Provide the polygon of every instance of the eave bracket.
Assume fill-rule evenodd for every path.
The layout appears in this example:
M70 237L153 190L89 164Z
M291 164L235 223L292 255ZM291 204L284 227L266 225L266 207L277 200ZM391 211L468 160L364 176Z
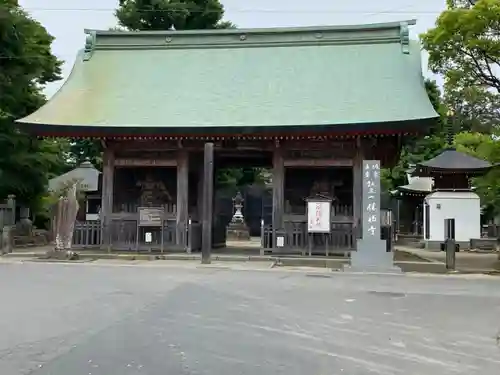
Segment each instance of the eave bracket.
M86 61L90 60L93 54L95 48L96 40L96 32L92 30L93 31L86 31L87 33L85 44L83 60Z
M402 51L405 55L410 53L410 43L409 30L409 26L408 22L401 22L400 25L400 37L401 41Z

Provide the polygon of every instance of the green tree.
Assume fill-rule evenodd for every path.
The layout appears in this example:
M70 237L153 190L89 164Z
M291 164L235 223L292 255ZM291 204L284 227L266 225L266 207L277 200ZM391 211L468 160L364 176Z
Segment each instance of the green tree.
M30 17L18 4L17 0L2 0L0 4L0 174L0 199L4 199L9 194L15 194L19 202L35 207L46 190L47 180L52 174L57 173L64 168L64 156L65 143L52 140L39 140L21 133L14 125L14 120L21 118L33 112L45 103L45 98L42 91L45 84L60 79L60 69L61 63L51 52L51 45L53 38L40 23Z
M487 134L468 132L461 132L455 138L455 145L458 150L464 152L481 159L486 160L494 164L500 163L500 143L497 136L493 136ZM491 217L491 216L500 214L500 169L495 168L484 176L473 179L472 184L476 189L476 193L480 196L482 205L485 209L485 213Z
M69 148L69 161L73 168L77 167L84 162L88 160L98 169L102 169L102 154L103 150L101 142L96 140L88 139L80 139L71 141Z
M491 133L500 123L500 44L500 0L480 0L476 1L456 0L448 0L448 8L439 17L434 28L421 35L424 48L429 54L429 66L432 71L445 77L445 103L454 110L456 120L461 124L462 130L485 132Z
M399 186L406 184L406 172L409 166L432 158L440 153L446 145L447 122L446 115L446 109L443 104L441 92L435 81L431 80L425 80L425 87L430 100L435 110L440 116L435 125L431 128L427 134L414 137L407 138L404 143L398 162L392 169L385 169L382 173L382 182L384 189L391 190Z
M255 184L264 184L267 182L265 176L265 170L260 168L253 168L246 167L242 168L232 168L222 169L217 172L215 177L216 179L216 187L223 189L229 189L236 190L248 185Z
M462 87L473 86L483 87L500 93L500 78L497 70L500 66L500 40L498 36L500 32L500 2L496 0L479 0L470 8L452 7L442 13L437 20L435 28L429 30L422 35L423 46L429 52L429 66L433 72L443 74L451 84L457 85Z
M179 30L213 29L235 27L232 23L222 20L224 13L224 8L219 0L119 0L119 7L115 13L120 25L132 31L153 30L168 30L172 29Z

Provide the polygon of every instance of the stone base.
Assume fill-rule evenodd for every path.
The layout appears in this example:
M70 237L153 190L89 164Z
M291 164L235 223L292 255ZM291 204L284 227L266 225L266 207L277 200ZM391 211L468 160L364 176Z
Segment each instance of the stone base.
M357 251L353 251L351 254L351 261L349 266L344 267L344 270L352 272L370 272L393 273L401 273L401 268L394 266L394 260L393 262L394 254L391 252L387 252L386 247L386 241L382 240L372 240L374 239L367 240L359 239L357 245Z
M55 249L47 251L45 258L47 259L68 260L77 260L79 259L79 255L75 252L71 250L56 250Z
M361 273L373 273L396 274L402 274L402 270L401 268L396 266L388 267L366 266L362 267L358 266L353 266L349 264L345 264L342 269L342 271L346 272Z
M246 241L250 240L250 236L248 228L243 225L234 225L230 224L227 229L226 232L226 238L227 240L240 241Z

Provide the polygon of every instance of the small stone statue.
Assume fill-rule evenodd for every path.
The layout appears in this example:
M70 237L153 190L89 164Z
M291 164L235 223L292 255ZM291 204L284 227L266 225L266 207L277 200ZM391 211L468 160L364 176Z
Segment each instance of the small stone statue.
M244 223L244 217L242 212L243 204L244 200L240 192L237 192L236 196L233 199L233 207L234 213L231 222L240 224Z
M227 238L230 240L242 241L243 240L249 240L250 236L248 228L246 227L244 217L242 211L244 199L239 191L233 199L233 204L234 214L231 221L228 226L227 231Z

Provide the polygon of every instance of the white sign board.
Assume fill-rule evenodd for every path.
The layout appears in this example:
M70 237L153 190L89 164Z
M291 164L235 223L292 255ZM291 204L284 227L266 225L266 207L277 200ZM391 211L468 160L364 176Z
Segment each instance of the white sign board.
M145 242L147 243L151 243L152 241L152 233L150 232L146 232L145 235Z
M278 236L276 239L277 242L276 246L279 247L284 247L284 237L282 236Z
M331 201L327 200L325 201L311 201L307 202L307 211L308 233L330 233L331 229Z

